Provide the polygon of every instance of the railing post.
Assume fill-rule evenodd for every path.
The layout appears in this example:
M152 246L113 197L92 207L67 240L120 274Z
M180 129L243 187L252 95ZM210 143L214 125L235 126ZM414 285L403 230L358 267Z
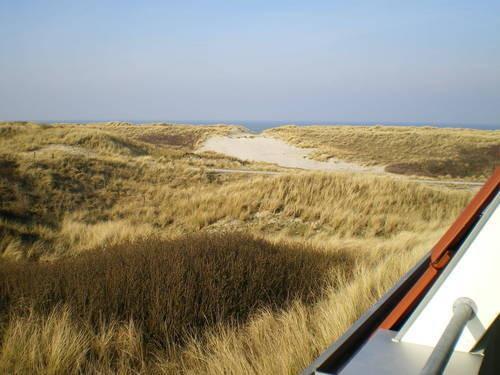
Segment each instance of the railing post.
M475 304L470 298L463 297L456 300L453 306L453 315L451 319L435 347L422 370L420 374L423 375L437 375L443 373L450 358L454 350L456 344L467 322L473 318L475 314Z

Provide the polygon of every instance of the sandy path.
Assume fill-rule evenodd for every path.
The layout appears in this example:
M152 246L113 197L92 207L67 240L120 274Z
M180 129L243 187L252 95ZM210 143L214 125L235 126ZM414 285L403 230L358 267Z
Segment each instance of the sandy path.
M372 167L368 167L349 162L337 160L321 161L313 160L308 157L314 150L295 147L281 140L259 135L240 134L232 136L215 136L208 139L198 151L211 151L235 157L244 160L273 163L283 167L294 168L298 168L307 170L364 172L380 174L385 172L383 167L378 166Z

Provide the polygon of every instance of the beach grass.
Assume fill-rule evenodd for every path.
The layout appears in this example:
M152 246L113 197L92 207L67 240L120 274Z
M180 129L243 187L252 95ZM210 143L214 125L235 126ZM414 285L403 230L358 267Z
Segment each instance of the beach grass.
M212 174L211 168L263 168L262 164L246 162L220 155L193 152L206 137L240 130L233 127L201 127L185 128L169 125L140 126L118 123L82 125L45 125L25 123L0 124L0 295L0 371L4 373L56 374L60 373L283 374L297 373L347 328L371 304L423 255L434 243L471 198L472 192L435 187L384 176L289 171L283 175Z

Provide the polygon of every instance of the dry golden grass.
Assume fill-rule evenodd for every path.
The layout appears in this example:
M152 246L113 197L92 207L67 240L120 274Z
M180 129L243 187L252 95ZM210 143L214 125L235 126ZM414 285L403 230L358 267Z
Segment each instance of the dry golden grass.
M31 311L48 315L57 307L63 305L68 307L72 317L96 330L103 324L127 323L133 320L151 349L163 350L170 345L181 345L190 335L200 335L205 328L220 323L242 323L255 311L265 308L274 310L284 308L295 300L310 304L320 297L330 269L335 268L348 275L354 265L354 256L344 251L328 252L320 248L313 248L284 242L274 243L242 234L216 234L191 235L175 240L164 240L152 237L139 241L122 243L109 248L92 251L80 256L47 262L0 262L0 307L4 314L25 315Z
M176 373L241 374L296 373L343 331L431 246L471 197L471 192L435 188L397 179L344 174L306 173L272 176L217 175L209 172L209 168L255 168L255 164L211 154L198 155L192 152L200 140L216 131L228 132L235 128L197 127L190 129L166 125L138 126L116 124L68 125L0 124L0 274L14 280L12 290L2 298L0 317L0 373ZM116 256L124 264L133 264L138 259L159 278L149 277L148 272L104 272L100 276L114 274L119 282L98 282L112 298L105 298L107 302L126 300L121 286L133 279L139 282L138 291L172 270L172 264L158 248L147 257L124 248L124 243L140 243L147 253L149 239L170 244L169 251L178 254L178 245L197 232L201 236L244 231L266 248L282 248L286 259L308 254L346 255L346 264L333 263L318 272L325 277L315 290L315 299L311 300L292 293L295 287L285 287L291 294L274 306L261 297L237 307L245 310L244 318L212 320L211 324L198 326L195 337L185 336L175 344L164 337L152 341L143 316L131 313L131 309L114 310L103 302L95 302L110 313L100 322L74 312L86 310L74 304L75 298L100 289L81 273L83 268L97 270L99 265ZM268 273L246 281L236 257L222 251L216 255L225 259L224 279L235 281L223 288L225 297L213 297L213 307L241 293L244 289L237 281L249 283L280 279L286 271L277 266L267 267ZM202 276L191 278L191 290L202 290L208 280ZM42 278L53 282L43 290L51 293L31 293ZM196 264L192 257L182 258L183 266L189 269ZM179 307L190 309L193 302L187 302ZM157 321L169 321L162 314ZM228 247L243 249L242 244ZM208 261L197 265L212 266Z
M264 133L302 147L318 149L313 156L319 159L340 158L373 165L384 165L388 172L436 177L483 179L489 176L500 159L500 131L494 130L451 129L427 127L351 126L310 126L304 127L285 126L268 130Z
M204 340L195 340L182 352L183 360L177 368L181 373L191 374L204 373L221 375L226 374L297 374L337 338L365 311L374 303L397 281L400 276L415 264L437 238L440 231L422 232L423 238L406 234L397 237L383 245L357 253L358 265L347 280L340 275L332 273L330 277L337 282L337 288L327 288L325 297L318 303L311 307L298 302L290 309L278 313L269 311L263 312L246 325L236 329L223 327L208 333Z
M203 337L193 338L180 348L170 347L151 353L150 343L145 342L139 323L133 320L122 322L117 321L94 328L73 318L70 309L63 307L53 309L48 315L29 310L27 314L17 314L12 316L3 334L3 343L0 353L0 369L7 373L47 373L56 369L53 373L111 373L224 374L293 374L305 367L313 358L336 338L412 265L422 256L439 234L440 230L423 232L418 235L405 233L371 248L348 248L357 263L349 276L339 267L334 267L327 275L332 283L324 287L322 299L311 306L297 300L287 309L274 311L264 310L258 312L247 322L240 325L220 325L206 331ZM341 245L339 249L332 248L324 249L334 253L340 249L344 254L346 250Z
M135 162L92 160L76 157L60 160L19 164L3 186L4 198L0 207L3 216L0 227L3 233L2 248L4 257L39 259L73 253L100 245L109 245L141 235L156 234L169 237L197 231L244 230L267 236L308 239L359 238L386 237L402 231L415 231L422 227L440 227L450 211L455 212L468 200L469 193L452 191L445 193L419 185L378 177L360 177L338 174L303 174L246 178L235 176L216 176L212 179L202 171L187 172L182 169L182 161L169 168Z

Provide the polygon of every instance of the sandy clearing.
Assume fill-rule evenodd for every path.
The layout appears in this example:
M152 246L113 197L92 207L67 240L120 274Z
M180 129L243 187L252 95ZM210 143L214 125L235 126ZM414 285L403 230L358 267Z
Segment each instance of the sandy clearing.
M231 136L214 136L206 140L198 152L211 151L224 154L244 160L273 163L283 167L323 171L340 171L359 172L381 174L385 173L383 166L364 166L354 163L339 160L319 161L308 158L314 149L299 148L289 144L281 140L260 135L254 135L240 134Z

